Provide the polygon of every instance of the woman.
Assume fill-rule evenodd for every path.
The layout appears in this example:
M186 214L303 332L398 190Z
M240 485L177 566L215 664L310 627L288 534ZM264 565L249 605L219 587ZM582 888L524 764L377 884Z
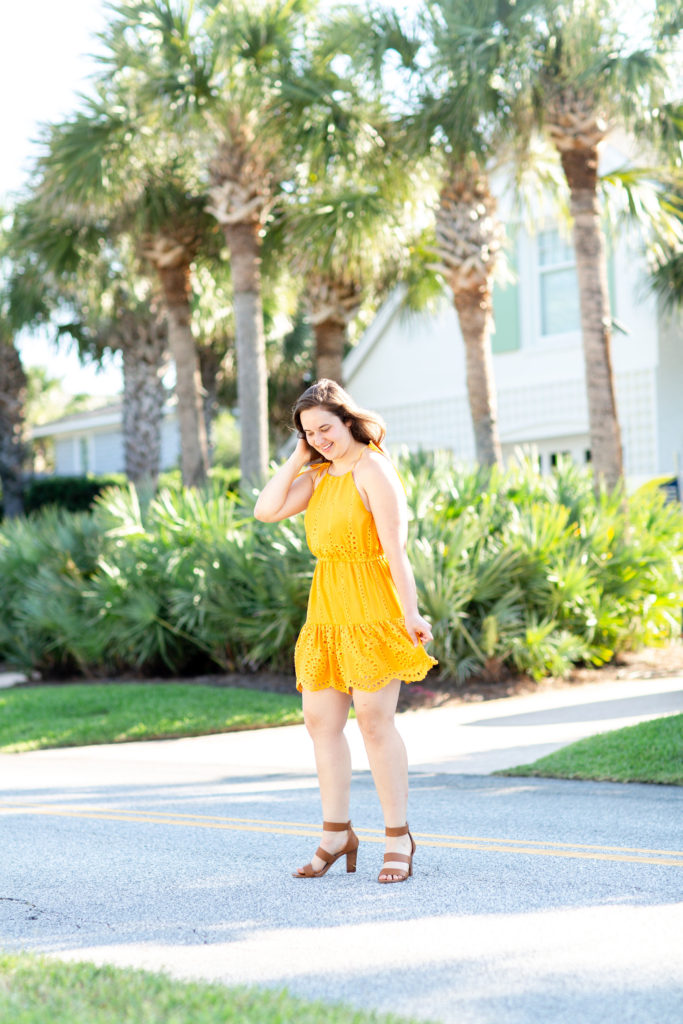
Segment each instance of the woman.
M385 820L387 847L379 882L401 882L411 875L415 844L407 826L408 771L406 751L394 721L401 682L420 681L435 663L421 645L432 639L429 623L418 613L415 580L406 554L407 510L404 489L393 466L380 447L386 432L378 416L358 408L349 395L334 381L322 379L307 390L295 404L293 416L299 439L295 450L260 493L255 508L255 517L272 523L306 510L306 537L317 562L310 593L307 619L298 639L295 654L297 687L302 693L304 720L313 741L324 819L321 843L310 863L293 873L296 878L320 877L344 854L348 871L355 871L358 842L349 819L351 760L344 729L353 702Z

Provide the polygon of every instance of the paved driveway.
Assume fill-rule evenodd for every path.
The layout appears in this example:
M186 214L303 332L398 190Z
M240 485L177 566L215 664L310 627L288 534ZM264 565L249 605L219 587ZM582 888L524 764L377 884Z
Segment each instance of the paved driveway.
M509 779L461 772L454 759L429 764L447 738L448 717L425 711L400 720L415 751L410 816L418 844L415 878L403 885L379 886L375 880L382 858L379 808L369 775L360 764L353 783L353 818L362 841L357 874L346 876L341 861L321 880L296 881L288 871L307 860L316 844L320 810L308 743L297 728L159 744L139 744L1 757L0 946L170 970L174 975L287 988L297 994L451 1024L547 1024L551 1022L677 1024L683 1002L683 788ZM635 705L586 708L599 702L591 690L584 702L555 701L555 707L505 702L477 707L465 728L492 738L474 741L473 761L482 764L482 744L517 755L520 732L504 745L498 731L537 728L528 745L540 747L548 729L627 719ZM633 691L621 691L613 700L635 700Z

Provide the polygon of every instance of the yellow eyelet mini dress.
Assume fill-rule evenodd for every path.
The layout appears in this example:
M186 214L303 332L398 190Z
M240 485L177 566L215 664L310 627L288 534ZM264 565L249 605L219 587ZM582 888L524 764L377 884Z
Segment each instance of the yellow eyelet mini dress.
M356 486L352 469L340 476L331 476L326 466L309 502L305 515L305 528L309 548L317 560L309 597L307 618L298 638L295 650L295 667L298 690L316 691L331 688L347 693L355 689L372 692L380 689L394 679L410 682L421 680L436 662L420 644L415 647L405 627L403 613L386 557L383 553L372 514L365 507Z

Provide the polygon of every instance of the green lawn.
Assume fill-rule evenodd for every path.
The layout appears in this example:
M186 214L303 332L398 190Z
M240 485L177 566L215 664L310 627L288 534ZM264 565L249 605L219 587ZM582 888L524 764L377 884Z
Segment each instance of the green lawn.
M401 1024L405 1019L305 1001L291 997L288 993L229 988L215 984L174 981L163 975L144 971L95 966L87 963L68 964L24 954L18 955L0 955L0 1021L21 1024L168 1024Z
M169 684L54 684L0 691L0 752L18 752L53 747L72 746L187 736L298 723L302 721L301 702L298 694L275 694L229 687L168 683Z
M525 765L495 773L510 776L535 776L625 782L638 782L683 785L683 714L677 714L597 735L574 743L529 765Z

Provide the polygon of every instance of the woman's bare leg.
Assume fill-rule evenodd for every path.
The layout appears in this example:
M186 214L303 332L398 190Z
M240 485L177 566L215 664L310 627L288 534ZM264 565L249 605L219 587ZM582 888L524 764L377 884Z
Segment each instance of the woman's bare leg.
M341 823L349 820L349 811L351 772L351 755L344 731L351 704L351 696L329 687L324 690L312 692L304 690L302 694L304 721L313 742L323 815L325 821ZM323 831L320 846L333 855L347 845L348 831L335 832ZM310 863L315 871L322 869L324 862L315 855Z
M385 827L403 827L407 820L408 784L408 765L406 749L402 739L395 726L395 715L401 682L394 680L380 690L369 693L356 690L353 697L354 706L384 817ZM406 835L387 839L386 851L410 855L411 851L410 837ZM382 872L390 882L401 877L391 872L392 867L405 872L406 864L401 862L387 862Z

